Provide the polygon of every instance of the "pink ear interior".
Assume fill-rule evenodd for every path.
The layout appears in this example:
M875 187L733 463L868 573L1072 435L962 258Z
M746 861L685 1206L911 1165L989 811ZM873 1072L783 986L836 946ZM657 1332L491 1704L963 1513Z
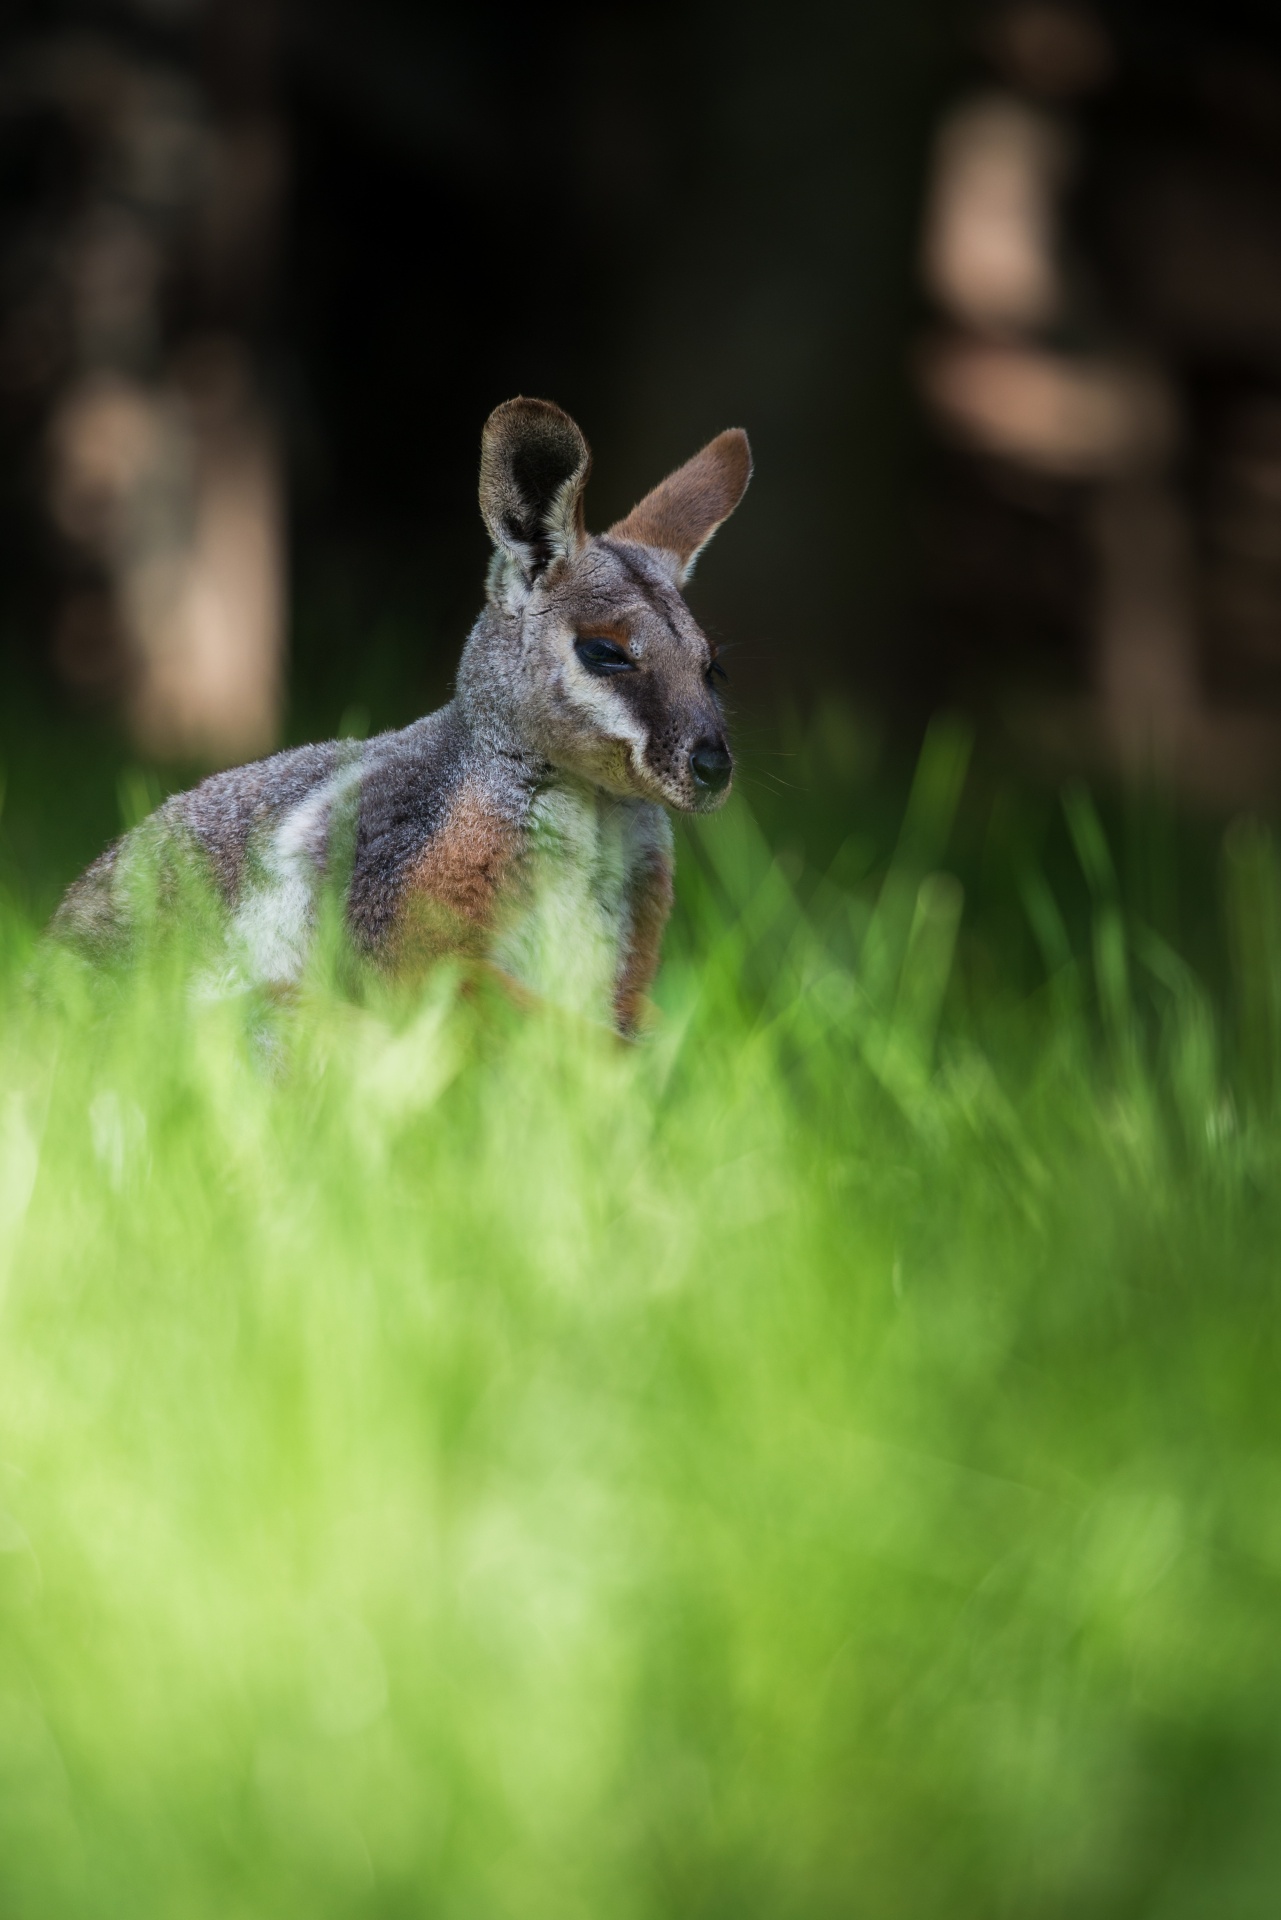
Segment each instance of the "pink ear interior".
M650 492L610 532L611 536L661 549L676 555L683 572L742 498L753 470L747 435L739 428L721 433Z

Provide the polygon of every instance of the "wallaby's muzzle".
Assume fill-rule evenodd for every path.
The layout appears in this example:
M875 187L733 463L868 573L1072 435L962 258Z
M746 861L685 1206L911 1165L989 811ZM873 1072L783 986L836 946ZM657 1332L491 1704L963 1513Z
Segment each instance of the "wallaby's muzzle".
M720 796L729 784L733 769L732 757L723 739L707 736L696 744L690 756L690 768L695 787L705 804Z

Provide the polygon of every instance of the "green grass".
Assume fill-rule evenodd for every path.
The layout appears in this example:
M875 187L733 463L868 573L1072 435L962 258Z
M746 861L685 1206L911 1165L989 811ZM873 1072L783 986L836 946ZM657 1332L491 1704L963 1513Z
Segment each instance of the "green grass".
M684 835L680 901L653 1039L631 1050L569 1020L460 996L448 971L409 998L336 992L322 966L295 1014L194 998L172 964L99 985L34 954L15 853L0 939L0 1915L218 1916L684 1917L1272 1916L1281 1900L1281 1431L1279 1373L1281 882L1270 836L1238 823L1224 842L1137 804L1103 823L1083 793L1043 799L966 774L964 739L936 728L905 805L888 778L859 785L857 742L838 717L785 769L794 783Z

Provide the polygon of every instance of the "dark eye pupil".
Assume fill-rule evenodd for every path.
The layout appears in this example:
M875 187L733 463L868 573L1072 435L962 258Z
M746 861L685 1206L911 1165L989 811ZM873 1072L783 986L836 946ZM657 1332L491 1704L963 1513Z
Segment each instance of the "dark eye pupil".
M593 638L577 639L575 646L576 655L587 671L601 676L634 670L634 664L625 652L613 642L599 637Z

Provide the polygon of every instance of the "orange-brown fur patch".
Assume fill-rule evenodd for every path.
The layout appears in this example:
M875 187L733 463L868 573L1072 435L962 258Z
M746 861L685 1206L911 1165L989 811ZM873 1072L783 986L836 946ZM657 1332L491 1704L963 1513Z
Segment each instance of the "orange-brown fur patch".
M627 1036L636 1033L646 994L657 972L663 935L673 900L673 883L670 859L656 852L645 860L634 877L629 900L631 921L628 944L624 955L615 992L615 1014L619 1030Z
M485 807L473 791L462 790L441 827L427 842L405 881L392 948L393 965L399 969L423 963L447 952L479 957L484 951L495 899L517 851L521 837L514 826Z
M631 638L631 629L626 621L613 616L602 618L593 616L580 628L584 637L596 637L609 639L626 648Z

